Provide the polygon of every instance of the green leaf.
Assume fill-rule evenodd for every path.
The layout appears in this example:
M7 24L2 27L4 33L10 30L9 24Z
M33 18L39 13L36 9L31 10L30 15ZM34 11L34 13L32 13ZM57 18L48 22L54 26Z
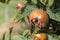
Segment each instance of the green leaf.
M34 37L32 35L27 38L29 40L34 40Z
M47 6L49 6L49 7L53 5L54 1L55 0L48 0L48 2Z
M36 4L37 4L37 0L31 0Z
M47 1L48 0L40 0L40 2L44 5L46 5Z
M29 14L33 11L31 10L38 9L36 6L37 5L27 5L22 13L19 13L17 17L18 20L22 20L21 19L26 17L30 15Z
M28 17L25 17L25 21L28 25L29 23Z
M23 32L23 36L27 36L30 31L28 30L26 30Z
M27 38L22 35L12 35L11 40L27 40Z
M52 4L54 3L54 0L40 0L40 2L44 5L49 7L53 5Z
M48 7L46 11L50 18L56 21L60 22L60 12L58 13L53 13Z
M54 40L52 36L50 35L48 35L48 40Z

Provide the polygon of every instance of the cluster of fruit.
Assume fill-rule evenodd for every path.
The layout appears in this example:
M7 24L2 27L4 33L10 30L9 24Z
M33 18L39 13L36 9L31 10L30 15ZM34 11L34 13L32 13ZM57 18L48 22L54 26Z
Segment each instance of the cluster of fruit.
M40 9L37 9L33 10L29 16L29 20L31 24L32 24L36 27L41 28L45 27L48 22L48 16L46 12L44 10ZM33 35L35 39L36 40L48 40L47 34L43 32L42 34L41 31L38 35L38 32L36 35L36 33ZM18 3L16 7L17 9L21 9L25 7L25 3L21 2L22 3Z
M35 26L36 27L41 28L45 27L48 22L48 16L45 11L44 11L41 9L35 9L37 10L33 10L31 14L29 15L29 19L32 25L33 23ZM42 34L41 32L38 34L39 33L35 34L34 33L34 38L37 40L47 40L48 38L47 39L47 34L43 32Z

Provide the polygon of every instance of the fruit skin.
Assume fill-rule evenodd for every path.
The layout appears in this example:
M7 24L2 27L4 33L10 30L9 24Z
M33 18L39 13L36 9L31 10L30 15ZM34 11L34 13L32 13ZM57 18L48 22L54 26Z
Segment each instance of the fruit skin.
M30 23L31 22L33 22L35 26L42 27L44 27L48 22L48 16L46 12L44 10L40 9L37 9L33 10L29 16ZM36 20L37 18L37 22L35 22Z
M17 9L21 9L25 7L25 3L23 2L19 2L19 4L18 2L16 7Z
M46 33L41 33L39 34L35 34L33 35L35 40L48 40L48 37Z

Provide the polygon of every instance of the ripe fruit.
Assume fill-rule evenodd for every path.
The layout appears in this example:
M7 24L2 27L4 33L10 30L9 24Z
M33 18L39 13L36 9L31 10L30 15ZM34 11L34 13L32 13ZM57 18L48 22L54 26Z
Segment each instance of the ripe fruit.
M34 24L35 26L40 27L44 27L48 22L48 16L46 12L41 9L35 9L37 10L33 10L32 12L29 16L29 18L30 22Z
M39 33L41 34L35 34L33 35L35 40L48 40L47 34L43 33Z
M25 3L24 2L21 2L17 3L17 4L16 8L19 9L23 9L21 8L25 7Z

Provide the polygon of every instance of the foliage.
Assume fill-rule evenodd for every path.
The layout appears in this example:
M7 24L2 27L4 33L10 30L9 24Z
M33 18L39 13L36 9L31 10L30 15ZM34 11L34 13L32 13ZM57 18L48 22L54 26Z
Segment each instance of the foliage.
M28 18L29 15L32 12L32 10L34 10L34 9L42 9L46 11L49 17L49 23L47 24L47 27L45 28L45 31L48 33L49 40L60 40L57 38L54 37L54 34L59 35L58 30L60 32L60 25L59 24L60 24L60 9L59 9L60 7L58 6L60 3L59 3L60 1L58 0L58 1L55 0L26 0L27 2L26 2L26 7L23 9L24 11L22 11L18 14L20 17L17 16L17 18L18 20L22 20L22 19L25 20L26 23L29 24L29 22L27 23L27 21L29 21L29 18ZM52 29L49 29L50 27L52 27ZM49 35L51 33L52 35ZM47 31L46 31L47 28ZM30 2L29 1L30 1ZM59 1L59 2L58 1ZM29 3L28 3L29 2ZM57 2L58 2L58 3ZM26 17L27 17L27 18ZM28 20L27 20L28 19ZM34 30L34 29L33 29ZM57 37L58 37L58 36Z
M48 35L48 40L60 40L60 0L25 0L26 1L25 3L26 3L26 6L23 9L21 9L21 11L18 12L16 16L17 19L17 23L20 22L21 25L21 22L25 22L27 26L26 26L28 28L24 29L24 31L22 33L18 35L13 35L11 36L11 33L9 35L10 40L34 40L34 37L33 36L34 33L39 33L36 31L38 29L34 27L35 26L30 24L30 21L29 21L29 15L34 9L42 9L47 12L46 13L48 14L49 17L49 21L45 28L41 28L44 33L46 33ZM4 39L5 36L5 34L3 35L4 36L3 39ZM3 1L4 3L5 1ZM31 27L30 29L29 27ZM39 31L40 33L41 31ZM20 21L22 21L20 22ZM50 28L52 28L50 29ZM22 0L23 1L23 0ZM1 1L2 2L2 1ZM32 27L31 27L32 26ZM39 28L40 29L40 28ZM11 30L10 30L11 31Z

